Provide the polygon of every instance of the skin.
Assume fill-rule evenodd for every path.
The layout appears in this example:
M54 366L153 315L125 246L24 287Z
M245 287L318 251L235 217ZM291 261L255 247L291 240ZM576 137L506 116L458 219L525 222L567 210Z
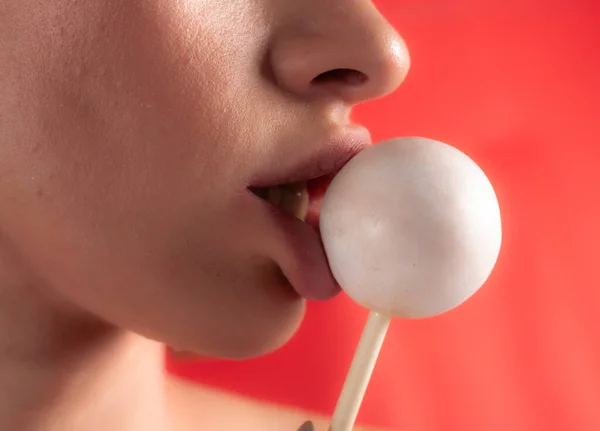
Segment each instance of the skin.
M352 106L390 93L398 87L408 71L409 60L403 41L368 0L46 0L0 0L0 284L0 429L30 431L77 429L145 430L214 429L294 429L302 423L299 414L246 401L247 425L234 423L223 396L169 382L163 372L163 343L208 356L239 359L260 355L278 348L292 336L303 316L305 304L281 275L279 264L289 258L282 239L264 218L244 207L249 178L279 166L288 167L316 152L331 129L349 126ZM338 68L353 71L314 81L317 76Z

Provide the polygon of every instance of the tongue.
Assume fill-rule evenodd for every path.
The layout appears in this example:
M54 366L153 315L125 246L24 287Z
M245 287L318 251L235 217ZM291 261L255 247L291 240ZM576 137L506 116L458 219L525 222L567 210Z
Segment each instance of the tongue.
M308 181L307 185L307 189L309 196L308 212L305 222L319 231L319 220L320 210L325 193L334 176L333 174L331 175L321 177Z

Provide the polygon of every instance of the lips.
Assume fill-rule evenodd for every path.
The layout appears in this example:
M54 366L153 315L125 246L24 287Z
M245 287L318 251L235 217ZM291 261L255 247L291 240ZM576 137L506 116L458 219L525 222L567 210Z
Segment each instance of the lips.
M318 223L320 203L330 181L341 168L358 153L371 144L370 134L362 127L355 126L337 130L326 139L322 145L315 146L315 151L303 160L296 160L286 166L276 166L269 172L260 173L253 179L249 188L255 195L255 200L263 206L264 216L270 219L270 224L279 236L283 247L281 254L274 257L286 277L297 293L305 298L319 300L329 299L339 292L339 287L331 273L318 230Z
M347 162L363 149L371 144L370 133L362 126L353 126L341 129L337 129L320 145L316 146L315 151L308 156L301 160L295 160L290 163L282 162L280 166L273 166L269 172L258 173L250 182L251 188L262 188L279 185L296 183L314 179L333 174L340 170Z

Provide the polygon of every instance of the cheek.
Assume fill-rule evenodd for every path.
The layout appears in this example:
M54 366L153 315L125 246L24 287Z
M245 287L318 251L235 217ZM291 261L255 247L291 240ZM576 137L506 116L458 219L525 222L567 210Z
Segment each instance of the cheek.
M236 209L231 207L229 187L238 180L240 163L248 159L241 144L249 134L261 140L248 111L249 105L239 97L255 84L243 68L254 67L245 55L257 49L244 41L250 27L241 32L241 20L233 30L207 25L204 33L191 31L203 15L175 15L183 10L151 10L151 2L125 2L120 13L94 11L94 26L68 27L48 47L48 54L36 57L38 63L21 70L28 85L18 89L14 99L31 101L10 112L14 118L0 166L4 175L0 185L0 201L7 204L0 212L0 225L39 274L68 297L110 321L155 338L226 356L246 356L272 349L287 340L301 319L303 304L298 298L266 293L263 287L281 288L267 270L258 274L247 256L257 247L255 238L244 240L244 230L234 231ZM211 39L225 34L230 45L211 45ZM220 50L221 56L201 50L211 46Z
M224 111L233 104L214 88L225 87L232 64L214 61L214 56L197 57L197 51L191 50L190 22L185 26L152 2L123 2L118 13L101 9L96 1L88 10L74 10L61 22L40 22L36 34L40 44L46 34L50 41L37 57L38 45L29 53L36 63L23 66L19 72L26 77L12 99L26 101L10 113L13 120L0 166L5 174L0 189L2 200L10 204L10 211L0 211L1 226L33 250L47 249L49 260L57 256L77 262L89 254L88 260L94 260L94 250L113 249L115 254L142 256L145 250L167 249L175 241L168 238L184 231L191 218L198 224L227 223L226 191L219 188L224 176L235 179L235 145L244 129L241 114L234 114L226 121ZM205 39L219 32L208 26Z
M258 142L269 141L262 137L249 100L244 98L257 86L256 61L250 61L261 42L258 27L241 28L258 20L242 7L250 2L233 1L240 6L237 10L231 5L219 9L204 2L194 2L200 10L181 8L162 8L153 3L126 2L118 14L96 11L94 26L67 29L61 37L62 43L31 72L35 86L21 90L25 98L42 101L21 112L12 166L20 166L14 178L20 185L19 196L28 196L26 212L32 217L38 215L47 220L45 224L66 222L71 228L79 228L85 236L94 231L98 242L118 243L134 236L165 230L201 207L206 222L226 220L228 187L243 183L241 165L248 164L248 135ZM41 221L31 219L29 225L45 225Z
M189 64L191 54L182 39L183 28L169 26L168 19L151 19L151 9L131 10L124 10L121 16L95 17L96 28L86 33L70 27L62 38L61 51L56 48L35 67L28 69L33 86L22 89L14 98L35 102L14 112L13 149L10 162L21 195L36 198L31 204L46 212L52 208L66 216L97 226L103 224L115 226L119 219L137 217L164 206L180 206L193 195L218 194L219 177L235 169L226 157L238 131L224 124L225 99L213 90L225 82L222 65L199 61L192 68ZM231 117L230 124L244 124L237 117ZM198 84L211 81L211 86Z

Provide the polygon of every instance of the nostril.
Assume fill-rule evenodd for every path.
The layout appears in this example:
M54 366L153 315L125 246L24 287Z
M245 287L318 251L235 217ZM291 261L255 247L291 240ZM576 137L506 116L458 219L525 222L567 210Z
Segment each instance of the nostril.
M356 70L339 68L341 69L333 69L320 74L312 80L312 83L317 85L328 84L342 84L354 86L364 84L368 79L368 75Z

